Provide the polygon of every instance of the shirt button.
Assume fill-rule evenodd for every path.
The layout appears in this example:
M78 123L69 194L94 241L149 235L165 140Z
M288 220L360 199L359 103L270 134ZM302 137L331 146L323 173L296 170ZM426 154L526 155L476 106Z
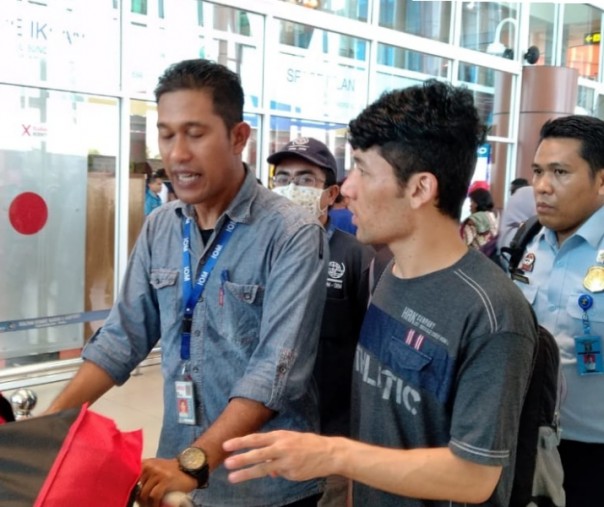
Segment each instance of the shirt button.
M194 333L195 336L200 336L200 334L201 334L199 330L196 330Z
M549 307L549 311L553 312L557 310L557 307L554 305L550 305Z
M196 366L192 368L193 373L194 372L198 372L199 370L200 369Z

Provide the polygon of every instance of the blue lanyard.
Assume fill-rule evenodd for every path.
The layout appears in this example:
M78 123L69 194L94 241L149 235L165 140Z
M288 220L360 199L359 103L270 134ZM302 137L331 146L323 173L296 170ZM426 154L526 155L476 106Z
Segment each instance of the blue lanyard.
M205 288L208 279L217 262L219 256L228 243L237 224L231 220L223 227L217 239L210 255L205 262L202 268L196 283L193 286L192 279L191 256L190 251L191 229L192 218L187 218L185 222L183 234L183 254L182 259L184 312L181 336L181 346L180 353L182 361L188 361L190 358L190 336L192 324L193 311Z

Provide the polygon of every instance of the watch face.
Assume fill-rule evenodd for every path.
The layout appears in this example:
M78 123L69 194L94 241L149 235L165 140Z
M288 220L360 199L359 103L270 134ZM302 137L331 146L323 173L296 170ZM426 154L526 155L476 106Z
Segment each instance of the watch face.
M179 457L180 464L184 469L189 470L198 470L202 468L206 463L206 456L203 450L199 448L194 447L190 447L182 451Z

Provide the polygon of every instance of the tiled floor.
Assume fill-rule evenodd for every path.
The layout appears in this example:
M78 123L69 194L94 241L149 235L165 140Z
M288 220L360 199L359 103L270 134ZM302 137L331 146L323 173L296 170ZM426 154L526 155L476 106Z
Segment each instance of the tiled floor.
M133 376L122 386L113 388L91 406L90 409L114 420L120 430L126 431L138 429L143 429L143 458L155 456L162 421L163 403L163 381L159 365L140 367L139 374ZM34 412L39 414L44 411L59 392L65 386L66 382L56 382L32 388L38 397L38 402Z

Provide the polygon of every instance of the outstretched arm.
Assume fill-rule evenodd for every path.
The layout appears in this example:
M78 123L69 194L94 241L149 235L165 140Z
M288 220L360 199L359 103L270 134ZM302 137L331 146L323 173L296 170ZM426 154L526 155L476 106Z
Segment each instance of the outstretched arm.
M75 375L60 394L55 398L46 411L47 414L54 413L64 409L78 407L87 402L92 403L102 396L106 392L116 384L106 371L91 361L84 361Z
M230 452L252 449L245 453L232 456L225 460L225 467L235 471L230 473L229 478L234 483L269 475L299 481L332 475L339 475L365 484L371 487L402 496L425 499L443 499L467 503L480 503L486 501L492 494L500 478L502 467L481 465L459 458L446 448L404 450L379 447L339 437L325 437L314 434L282 431L251 435L226 441L223 448Z

